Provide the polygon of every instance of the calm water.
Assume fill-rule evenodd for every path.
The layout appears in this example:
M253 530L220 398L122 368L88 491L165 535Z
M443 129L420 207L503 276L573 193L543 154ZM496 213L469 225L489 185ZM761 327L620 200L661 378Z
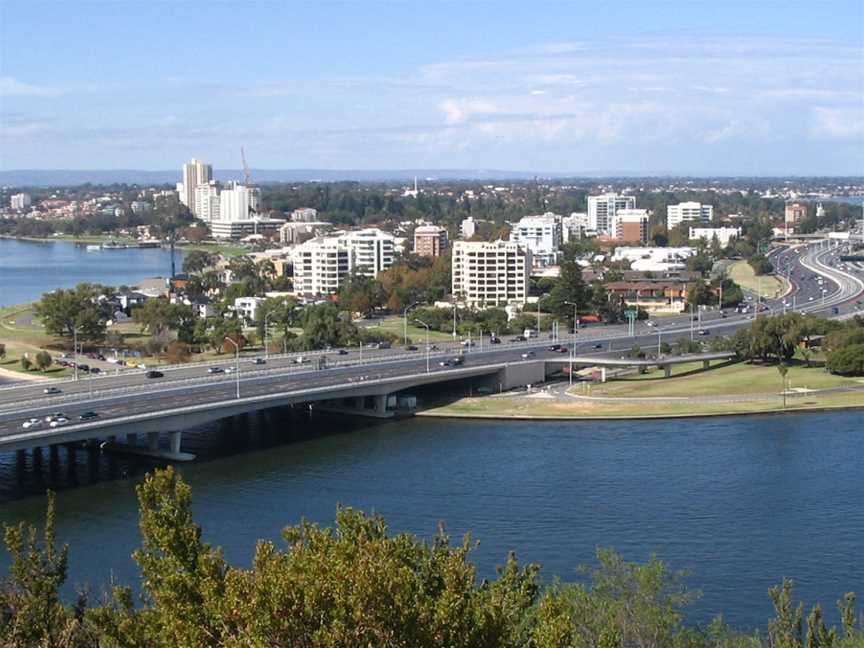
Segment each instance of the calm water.
M58 288L70 288L81 282L104 283L110 285L130 285L149 277L170 275L170 251L161 249L142 249L108 250L88 252L84 246L67 241L36 242L0 239L0 306L22 303L36 300L45 292ZM176 255L178 273L182 262L182 253L178 251Z
M345 420L321 418L311 420L278 411L228 420L186 435L183 447L199 454L201 461L180 468L194 488L195 513L209 540L224 547L228 560L248 565L257 538L279 539L280 528L303 517L331 524L337 502L384 514L393 529L431 537L441 519L456 538L469 529L482 542L475 556L482 575L491 575L512 548L523 561L541 562L545 578L576 579L575 566L592 561L596 546L614 547L630 559L645 560L653 551L675 568L691 570L690 585L705 592L690 618L702 622L721 612L738 627L763 627L771 612L766 590L787 575L796 578L799 593L807 602L821 601L835 620L834 603L847 589L864 593L864 476L861 413L847 413L656 422L574 423L469 422L419 419L346 427ZM73 546L70 567L72 583L137 582L130 554L139 541L133 487L152 464L78 451L72 461L61 448L52 461L47 449L35 465L33 455L0 455L0 520L40 520L44 501L37 494L50 485L59 489L59 536ZM0 572L9 561L0 557Z

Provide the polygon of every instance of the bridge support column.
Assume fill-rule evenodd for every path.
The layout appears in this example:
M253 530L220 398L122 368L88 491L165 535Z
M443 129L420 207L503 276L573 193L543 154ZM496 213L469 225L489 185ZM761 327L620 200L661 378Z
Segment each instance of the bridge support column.
M386 413L387 395L386 394L382 395L376 395L374 398L374 409L377 414L382 415Z
M669 377L671 376L672 370L672 366L667 364L663 366L664 373L664 377L668 378Z
M182 436L182 432L170 432L170 450L172 454L179 455L181 451L180 451Z
M149 432L147 434L148 448L152 451L157 451L159 443L159 432Z
M137 444L137 433L130 433L126 435L127 444L131 446L136 446Z
M365 401L364 397L353 397L353 407L361 411L364 407L364 401Z

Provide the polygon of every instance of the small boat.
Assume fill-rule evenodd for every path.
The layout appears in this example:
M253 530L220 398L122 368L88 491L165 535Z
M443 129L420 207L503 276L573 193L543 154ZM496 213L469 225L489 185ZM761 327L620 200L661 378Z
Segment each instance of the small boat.
M100 244L89 244L85 247L87 251L98 251L102 249Z
M102 244L101 247L103 250L122 249L126 249L129 247L126 244L113 241L109 241Z

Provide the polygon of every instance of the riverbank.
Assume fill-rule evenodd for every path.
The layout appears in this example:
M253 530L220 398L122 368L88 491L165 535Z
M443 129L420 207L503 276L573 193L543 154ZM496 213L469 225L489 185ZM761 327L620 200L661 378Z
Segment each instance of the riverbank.
M775 367L740 363L707 370L684 365L683 374L664 379L659 371L639 374L602 384L579 383L572 387L565 383L552 384L542 389L479 397L469 397L418 412L417 416L517 420L656 419L806 412L864 408L864 378L850 378L829 374L820 367L797 364L788 368L785 387Z
M116 235L87 235L83 236L63 235L44 237L16 236L5 234L0 234L0 239L39 243L62 242L69 242L77 244L99 244L111 241L130 245L134 245L138 243L137 239ZM177 249L183 251L199 250L231 257L241 256L249 253L249 249L243 246L229 243L208 242L177 245Z

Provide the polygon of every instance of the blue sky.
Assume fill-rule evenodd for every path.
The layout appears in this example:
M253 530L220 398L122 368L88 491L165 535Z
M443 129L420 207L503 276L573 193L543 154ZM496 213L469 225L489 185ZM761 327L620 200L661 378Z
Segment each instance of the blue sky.
M864 174L864 1L739 0L514 2L105 2L0 0L0 169L172 169L194 155L221 168L238 168L241 144L253 168L395 169L414 168L506 169L532 171L722 174Z

